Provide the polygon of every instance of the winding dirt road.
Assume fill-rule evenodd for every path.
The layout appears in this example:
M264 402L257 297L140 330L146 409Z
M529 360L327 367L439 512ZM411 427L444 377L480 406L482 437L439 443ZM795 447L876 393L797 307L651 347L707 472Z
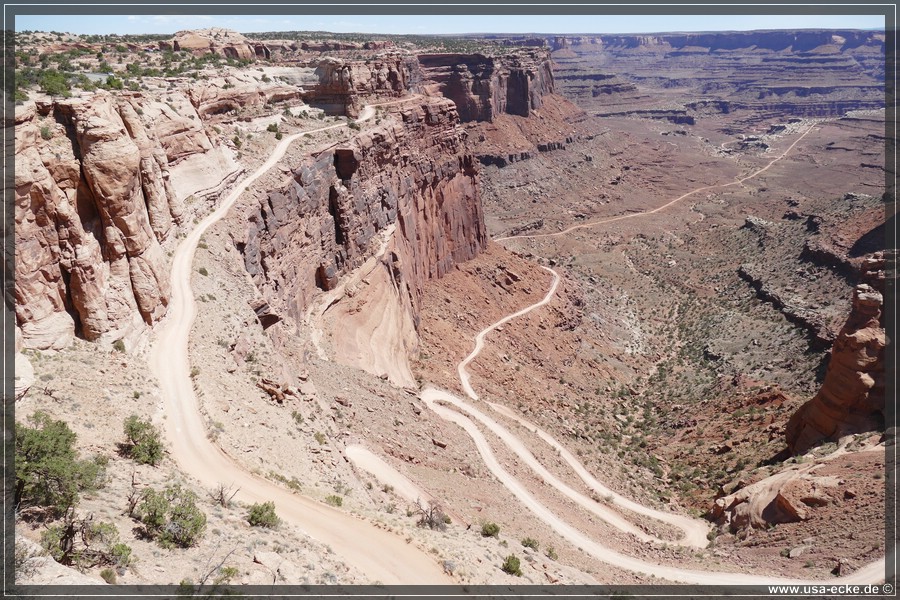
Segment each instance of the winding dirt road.
M340 128L347 124L337 124L291 135L282 140L270 157L259 169L239 183L214 212L205 218L176 249L171 270L171 295L167 317L157 329L156 339L150 353L149 366L160 382L166 414L165 428L170 454L183 472L196 478L204 487L213 488L222 483L241 488L235 499L245 503L274 501L278 515L318 541L328 545L345 561L363 573L370 581L388 584L436 584L453 582L430 556L410 545L398 536L378 528L372 524L304 496L300 496L248 472L219 447L208 440L189 374L190 366L188 339L196 313L196 307L190 283L194 253L201 236L226 213L247 188L281 159L290 143L305 134ZM374 106L364 108L358 122L370 119L375 113Z
M430 387L423 390L420 397L428 407L441 417L462 427L472 438L486 466L519 501L563 537L579 548L601 561L627 570L678 582L709 585L762 585L777 584L812 585L819 582L737 573L704 572L649 563L617 552L593 540L564 521L530 494L520 482L500 465L485 437L471 419L443 404L451 404L480 421L512 450L545 481L579 504L620 529L634 534L635 527L611 511L606 510L560 481L543 467L526 448L525 444L501 425L474 407L448 392ZM560 451L564 459L581 479L599 493L612 496L614 503L629 510L674 525L686 533L681 544L705 548L708 525L687 517L650 509L612 492L598 481L560 444L548 434L515 414L511 409L488 402L493 409L514 419L538 434L544 441ZM551 269L542 267L553 275L553 282L542 300L505 317L487 327L476 335L474 349L457 367L463 390L473 400L479 399L471 384L467 368L483 349L486 335L508 322L543 306L552 300L560 281L559 275ZM659 212L698 192L738 185L764 172L784 157L812 130L812 125L780 155L761 168L730 183L697 188L655 209L574 226L556 233L515 236L516 239L560 236L575 230ZM885 579L885 563L883 559L869 564L846 577L828 580L833 583L850 584L878 583ZM640 540L655 539L638 530ZM514 238L499 238L496 242Z

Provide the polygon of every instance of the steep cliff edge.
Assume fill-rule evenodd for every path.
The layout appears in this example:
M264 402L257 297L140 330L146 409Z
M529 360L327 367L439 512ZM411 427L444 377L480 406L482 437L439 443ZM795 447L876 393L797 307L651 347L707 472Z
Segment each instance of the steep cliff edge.
M877 253L863 263L861 281L854 290L851 312L845 325L836 338L825 379L819 393L795 413L786 425L786 440L791 453L799 455L823 440L835 440L844 435L884 428L885 389L884 374L884 354L886 339L883 295L885 259L881 253Z
M425 78L431 81L436 92L455 102L461 121L491 121L500 114L507 114L528 117L532 111L541 108L543 96L554 93L553 74L548 50L529 48L517 50L513 53L495 57L478 54L422 54L417 57Z
M386 53L366 60L347 60L328 57L314 61L306 68L314 68L314 79L304 98L314 106L324 109L327 113L357 117L363 104L370 103L378 99L397 98L408 92L418 92L421 79L421 72L414 57L406 55Z
M292 186L271 192L260 204L248 207L235 222L246 223L242 236L233 241L244 257L245 266L270 304L300 322L313 297L320 290L332 290L340 278L375 253L379 234L395 223L397 229L383 263L402 298L408 298L415 324L425 281L446 274L456 263L470 259L483 249L487 241L478 188L477 162L465 149L456 109L450 100L433 98L401 111L397 118L357 136L347 143L317 153L295 168Z

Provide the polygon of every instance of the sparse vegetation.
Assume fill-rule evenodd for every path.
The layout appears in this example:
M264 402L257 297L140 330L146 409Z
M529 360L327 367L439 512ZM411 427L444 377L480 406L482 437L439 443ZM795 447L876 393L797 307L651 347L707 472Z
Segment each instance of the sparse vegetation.
M449 517L438 503L424 504L417 499L416 506L419 517L417 524L420 527L427 527L433 530L445 531L450 521Z
M343 499L340 495L328 495L325 499L326 503L332 506L341 507L343 503Z
M124 421L123 428L127 441L123 446L123 453L137 463L155 466L162 460L164 451L159 430L148 420L142 420L136 415L132 415Z
M522 575L520 559L514 555L508 555L505 559L501 567L503 571L511 575L520 576Z
M499 525L492 522L487 522L482 525L481 532L482 537L492 537L499 538L499 533L500 529Z
M275 505L273 501L262 503L256 503L251 506L247 515L247 519L251 526L270 528L275 528L280 524L280 520L275 511Z
M156 540L164 549L177 546L186 548L195 545L203 535L206 525L206 514L196 505L197 499L196 494L176 484L166 487L161 493L149 487L143 491L140 503L137 507L137 518L144 524L144 533L148 538Z
M525 547L530 548L537 551L539 548L539 544L538 540L530 537L525 537L521 542L522 546Z
M32 427L15 423L15 460L16 478L15 501L20 510L34 508L49 512L51 516L63 515L76 505L79 499L79 492L98 488L103 483L106 459L101 457L84 460L78 460L74 447L76 436L64 421L52 419L46 412L38 411L28 419Z

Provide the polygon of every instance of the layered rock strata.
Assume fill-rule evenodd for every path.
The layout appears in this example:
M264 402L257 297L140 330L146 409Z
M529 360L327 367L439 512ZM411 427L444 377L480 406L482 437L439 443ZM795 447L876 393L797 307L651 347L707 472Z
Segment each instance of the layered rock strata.
M553 50L560 91L586 108L603 109L612 106L626 106L630 109L665 109L661 104L670 103L669 89L690 89L700 101L708 97L724 100L725 104L705 105L704 112L714 108L726 113L745 109L759 115L792 115L802 117L836 117L855 109L875 109L884 107L885 56L884 32L845 30L811 31L763 31L683 34L578 36L548 39ZM704 114L690 110L695 118Z
M473 258L487 243L478 185L477 162L466 150L454 104L444 99L426 99L421 105L401 111L400 120L365 132L348 143L311 156L294 170L294 182L289 188L271 192L259 205L250 207L240 220L247 224L242 236L234 242L244 257L245 266L274 310L300 320L314 293L335 288L340 277L377 252L379 234L395 223L396 232L383 260L394 286L407 298L416 316L425 281L446 274L455 264Z
M885 260L880 252L863 262L861 281L854 290L851 311L847 321L835 340L823 385L817 395L801 407L791 418L786 427L786 439L789 451L794 454L803 453L821 441L838 439L848 434L883 429L885 402L884 357L886 341L883 293Z
M304 98L313 105L323 109L330 114L338 114L354 117L358 116L362 104L379 99L398 98L409 92L418 92L422 74L414 57L397 54L385 54L366 60L346 60L335 58L326 58L315 61L315 73L317 82L312 89L306 91Z
M205 151L213 147L195 113L193 120L164 105L151 108L138 94L114 96L101 92L89 98L22 107L16 114L16 269L15 292L17 325L21 328L24 348L62 348L77 334L87 339L126 337L163 317L169 297L167 261L160 244L173 236L183 218L183 205L170 183L169 166L192 154Z
M519 49L510 54L494 57L477 54L424 54L417 56L425 78L434 84L436 92L454 101L462 121L492 121L499 113L528 117L532 111L541 108L543 96L554 93L554 80L548 50L539 48Z

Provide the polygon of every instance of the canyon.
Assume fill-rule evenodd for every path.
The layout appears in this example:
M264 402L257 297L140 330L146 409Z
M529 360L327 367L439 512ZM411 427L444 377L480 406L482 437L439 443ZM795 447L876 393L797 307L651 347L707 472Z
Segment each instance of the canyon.
M137 90L87 90L65 99L39 94L16 109L16 411L64 413L92 451L110 454L108 490L84 502L127 532L130 520L110 510L129 487L179 480L203 496L233 468L243 503L273 498L285 521L281 533L252 531L234 507L210 510L214 531L196 548L159 554L147 540L130 541L141 562L118 573L123 583L198 581L206 558L230 546L242 585L412 582L572 584L774 582L883 581L887 402L892 389L886 378L888 287L895 253L883 237L893 201L885 189L884 33L835 31L462 38L478 50L461 52L441 40L410 44L374 36L368 41L206 30L181 32L155 45L160 57L208 57L193 77L142 76ZM159 468L136 466L115 453L118 424L132 412L151 418L165 430L170 454ZM415 570L380 566L351 548L369 538L416 563ZM447 513L445 532L415 525L421 493ZM117 65L151 55L152 45L130 44ZM499 569L507 554L524 555L521 577ZM314 533L309 510L338 524L331 533ZM478 532L487 523L500 523L504 539ZM39 538L39 523L21 523L24 537ZM223 458L204 472L201 453ZM325 539L356 528L359 539Z

